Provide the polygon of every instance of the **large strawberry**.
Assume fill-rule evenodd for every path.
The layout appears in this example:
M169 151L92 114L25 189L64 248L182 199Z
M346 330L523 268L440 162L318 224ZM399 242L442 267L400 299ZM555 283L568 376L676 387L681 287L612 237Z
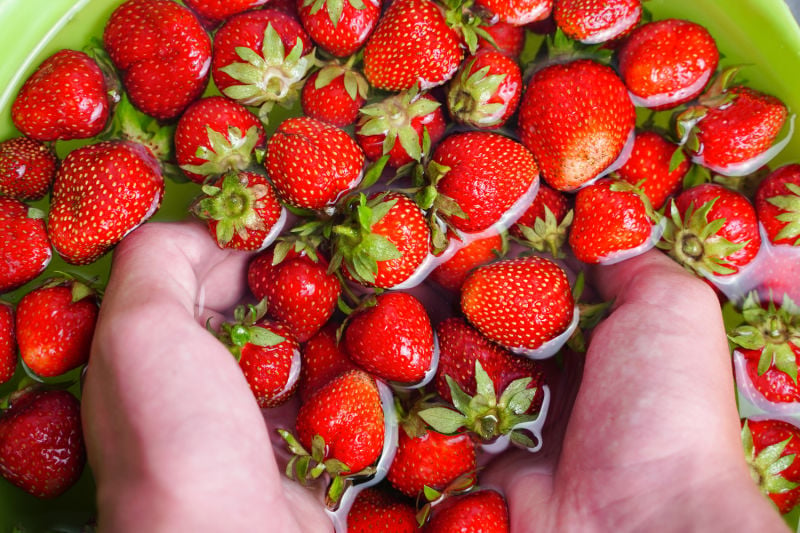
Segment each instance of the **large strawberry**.
M488 263L504 255L507 245L504 234L493 233L485 237L473 240L461 247L448 259L440 264L430 273L429 278L448 290L458 293L465 279L473 269Z
M15 372L17 364L17 347L15 329L14 309L11 304L0 300L0 385L9 381L13 376Z
M800 503L800 461L797 456L800 451L800 428L785 421L774 419L745 419L742 425L742 441L746 458L753 478L759 486L760 491L771 499L781 513L788 513Z
M554 3L553 13L556 24L570 38L588 44L598 44L615 39L631 31L640 22L642 15L642 0L559 0Z
M60 390L46 391L27 390L12 399L9 409L0 414L0 474L16 486L39 498L53 498L65 492L80 478L85 462L85 451L81 426L80 407L78 400L68 392Z
M102 72L96 62L84 52L66 49L57 52L44 61L23 85L12 104L11 115L15 126L27 136L40 141L79 139L93 137L103 131L109 116L109 90Z
M0 194L22 201L39 200L47 194L53 182L58 162L57 156L50 147L43 143L27 137L16 137L0 143Z
M510 532L508 509L505 499L499 492L489 489L484 489L446 498L441 504L434 506L430 522L423 529L423 533L456 533L463 532L506 533Z
M489 18L498 20L518 26L523 26L527 24L547 18L550 14L553 7L553 0L476 0L475 4L489 11L494 16Z
M363 176L364 154L359 146L345 131L326 123L307 117L294 117L283 121L268 143L265 164L268 173L279 194L284 201L296 207L319 210L331 205L345 192L355 187Z
M128 0L114 10L106 24L103 35L103 42L115 66L121 71L123 84L132 103L143 112L160 120L169 120L177 117L196 99L202 94L208 82L211 57L211 40L194 14L187 8L170 0Z
M575 190L608 169L620 156L634 128L635 112L624 84L611 68L587 59L582 59L564 64L555 64L537 71L530 81L520 106L519 125L521 142L532 151L541 170L543 179L555 189L566 191Z
M17 305L16 324L17 339L21 358L34 373L43 377L52 377L60 375L81 365L88 361L93 336L98 315L99 305L95 292L82 282L57 278L49 281L27 293Z
M359 111L364 104L368 93L368 83L361 73L346 65L332 63L311 74L303 86L301 94L301 104L304 115L326 122L338 127L345 127L355 122L359 115Z
M43 272L53 258L42 212L11 198L0 196L0 293L9 291L30 281Z
M755 199L755 205L758 218L772 244L779 245L792 245L797 246L800 242L800 164L789 164L781 167L772 172L759 184Z
M205 19L213 24L221 22L234 15L262 5L270 0L184 0L184 3L198 15Z
M357 368L344 350L342 344L337 341L337 331L340 325L335 321L331 321L316 334L305 342L301 347L302 366L298 391L301 401L305 401L320 388L339 375Z
M416 519L416 511L413 505L378 488L366 488L358 494L347 516L347 532L352 533L372 533L383 530L388 531L391 526L391 533L414 533L419 531Z
M536 251L550 253L554 258L563 256L562 248L567 239L569 227L573 219L573 213L570 207L570 201L565 194L550 187L545 183L540 183L536 196L530 205L509 230L511 235Z
M298 13L303 26L317 45L324 50L337 57L344 57L355 53L366 41L378 21L381 11L381 0L299 0L298 5Z
M88 264L99 258L131 231L151 216L159 207L164 191L164 181L158 161L146 147L130 141L105 141L79 148L69 153L58 170L52 194L48 224L48 230L54 249L68 262L74 264Z

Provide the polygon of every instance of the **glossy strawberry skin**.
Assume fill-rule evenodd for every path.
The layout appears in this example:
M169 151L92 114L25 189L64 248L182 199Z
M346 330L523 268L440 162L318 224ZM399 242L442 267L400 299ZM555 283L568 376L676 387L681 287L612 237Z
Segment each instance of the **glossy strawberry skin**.
M9 381L13 376L15 372L17 364L17 347L15 329L14 309L11 304L0 300L0 385Z
M0 143L0 194L22 201L32 201L41 199L47 194L53 182L58 164L57 155L45 144L27 137L16 137Z
M618 176L632 185L638 185L649 199L654 209L660 209L666 202L669 197L675 195L681 190L683 180L691 165L686 157L670 172L670 166L673 155L680 148L654 131L637 132L630 158L617 172Z
M524 47L525 35L525 31L524 27L510 24L499 20L493 24L480 26L493 38L496 47L482 37L478 37L478 49L485 49L498 50L512 58L518 58Z
M50 262L52 254L44 220L30 216L28 206L14 199L0 196L0 293L12 290L30 281L43 272Z
M422 530L426 533L450 533L469 532L506 533L510 531L508 511L508 507L503 496L495 490L486 489L448 498L435 508L430 521Z
M44 61L23 85L12 104L11 115L15 126L27 136L40 141L50 141L88 138L99 134L104 129L110 113L107 86L102 72L93 59L83 52L65 49L57 52Z
M740 348L738 350L745 359L745 366L747 374L753 386L767 401L779 404L795 403L800 402L800 388L795 380L789 375L772 365L763 373L759 374L758 368L763 350L751 350ZM793 344L787 343L795 355L795 360L800 364L800 348Z
M356 52L366 41L377 24L381 11L381 0L364 0L362 9L356 9L349 0L340 0L343 7L336 25L332 23L328 10L331 0L326 0L325 4L317 12L312 14L312 8L315 4L315 0L298 0L298 13L303 26L317 45L324 50L337 57L346 57Z
M429 278L448 290L456 293L460 291L464 281L471 271L498 258L504 248L503 237L497 233L484 238L476 239L458 250L452 257L435 268L430 274Z
M797 190L793 192L786 185L800 187L800 164L789 164L778 168L768 175L758 186L755 199L755 206L759 221L763 226L770 241L776 245L796 245L798 237L796 229L797 212L795 204L799 204ZM784 207L771 203L780 200L786 201L790 204ZM788 217L794 220L782 220L777 217Z
M121 72L122 80L131 102L143 112L160 120L169 120L177 117L196 99L202 94L208 82L211 56L211 40L194 14L187 8L169 0L128 0L117 8L110 16L104 29L103 42L114 64ZM170 54L164 54L163 50L170 50Z
M359 492L347 517L347 532L352 533L373 533L377 531L390 531L394 533L413 533L419 531L416 519L416 510L410 503L403 501L380 489L370 487Z
M184 3L198 15L213 23L218 23L238 13L266 4L270 0L185 0Z
M521 26L546 18L551 12L553 5L553 0L476 0L475 5L484 8L495 16L498 20L509 23L514 25Z
M766 447L782 442L789 439L788 443L781 454L781 457L800 454L800 430L795 426L784 421L767 419L761 420L748 419L747 423L752 434L754 449L757 454ZM780 512L784 514L788 513L800 503L800 488L795 488L786 492L768 494L769 498L774 502ZM779 474L789 482L800 483L800 462L796 459Z
M560 0L555 3L553 13L555 21L561 30L570 38L589 44L596 44L618 38L630 32L641 21L642 11L642 0Z
M510 234L518 238L524 238L519 226L525 226L533 228L537 219L545 220L545 206L551 211L559 224L563 220L570 208L570 202L568 198L565 194L550 187L544 183L540 183L537 194L532 203L509 230Z
M311 74L303 86L301 94L301 103L304 114L312 118L329 123L340 128L353 124L358 118L360 109L366 101L358 94L352 99L345 89L344 75L337 77L328 84L319 88L314 87L320 71Z
M266 408L275 407L284 403L289 400L297 388L300 362L299 343L287 326L280 323L268 320L260 321L256 326L265 329L284 338L278 344L270 346L260 346L250 343L245 344L241 349L239 364L260 408Z
M298 391L301 401L305 402L317 390L339 375L357 368L346 353L342 344L337 341L337 329L339 325L335 322L329 322L325 327L303 344L301 350L302 364Z

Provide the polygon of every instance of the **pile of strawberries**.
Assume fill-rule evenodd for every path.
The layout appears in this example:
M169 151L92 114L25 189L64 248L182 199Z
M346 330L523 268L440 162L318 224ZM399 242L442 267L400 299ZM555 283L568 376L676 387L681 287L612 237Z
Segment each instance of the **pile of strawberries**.
M509 511L501 493L479 487L481 457L512 445L538 451L550 393L546 376L560 349L585 349L583 332L606 307L579 302L583 266L619 262L657 246L741 307L741 321L731 333L739 385L764 412L782 414L743 422L743 439L751 466L783 513L800 503L799 429L788 418L800 414L797 375L800 329L794 246L800 243L800 164L769 170L765 165L789 142L795 119L779 99L735 82L736 69L718 70L720 53L706 28L684 19L649 21L640 0L392 0L239 0L126 0L112 12L99 44L84 51L62 50L47 58L21 87L10 112L20 136L0 142L0 292L10 292L43 274L54 252L71 265L93 264L160 208L167 178L196 182L198 196L191 208L219 247L254 252L247 279L251 295L216 332L238 361L260 407L267 409L292 401L300 404L295 426L279 430L291 455L286 474L305 484L327 484L327 506L338 528L359 531L393 520L398 531L506 531ZM0 383L13 379L19 362L33 379L62 376L86 364L102 291L78 276L63 276L30 290L15 307L0 304ZM85 463L77 399L66 391L34 386L14 393L0 419L0 474L41 498L57 496L74 484ZM520 56L529 32L548 34L535 62L520 64ZM59 161L53 144L74 139L87 140ZM26 206L50 194L48 214Z

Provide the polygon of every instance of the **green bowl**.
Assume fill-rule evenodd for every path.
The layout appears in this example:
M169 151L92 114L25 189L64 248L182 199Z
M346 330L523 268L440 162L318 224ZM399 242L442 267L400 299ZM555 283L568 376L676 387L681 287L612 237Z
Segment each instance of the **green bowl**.
M722 66L743 65L741 76L753 87L780 97L794 113L800 108L800 42L800 31L783 0L650 0L644 5L657 18L685 18L705 25L713 35L724 55ZM0 69L0 140L19 135L11 122L9 110L15 94L28 75L49 55L62 48L82 49L93 38L100 38L105 21L122 0L1 0L0 5L0 44L5 54ZM10 531L13 526L22 526L27 531L76 531L94 516L94 484L88 470L79 483L62 496L53 500L41 501L22 492L0 478L0 531ZM185 217L187 206L198 191L195 184L168 183L163 206L153 218L161 220L173 220ZM111 257L107 256L91 266L76 268L54 259L43 278L57 271L77 272L107 280ZM795 161L794 154L800 153L800 135L795 137L775 162L782 163ZM31 284L3 297L15 301L39 280L35 280ZM61 157L77 143L63 143L57 147ZM0 387L0 394L8 392L14 384ZM38 204L46 208L46 200Z

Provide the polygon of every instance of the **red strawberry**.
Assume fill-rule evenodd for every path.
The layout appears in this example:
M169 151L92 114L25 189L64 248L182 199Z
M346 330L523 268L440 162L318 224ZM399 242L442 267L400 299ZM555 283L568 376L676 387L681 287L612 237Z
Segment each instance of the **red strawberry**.
M15 329L14 311L12 305L0 300L0 385L9 381L13 376L15 372L17 364L17 347Z
M178 117L205 89L208 81L211 56L211 40L194 14L187 8L170 0L127 0L112 13L106 24L103 35L103 42L115 66L121 71L123 84L132 103L143 112L160 120L168 120Z
M621 179L639 187L648 197L654 209L660 209L669 197L678 193L681 189L683 180L691 165L683 154L676 154L680 147L670 142L654 131L637 131L631 155L627 162L617 170L617 174ZM679 162L673 169L673 162L677 156Z
M390 155L387 164L392 167L398 168L414 161L420 161L427 153L428 147L424 145L424 131L430 140L429 145L434 145L443 137L446 126L440 103L429 93L419 93L415 88L399 93L383 100L366 106L361 109L361 117L356 126L356 139L369 159L375 161L385 154Z
M109 117L109 102L108 89L103 73L93 59L83 52L65 49L57 52L44 61L22 86L12 105L11 115L15 126L27 136L40 141L79 139L92 137L102 132Z
M703 91L718 65L719 55L714 39L703 26L689 21L677 19L666 19L647 23L634 30L624 42L618 52L620 75L631 93L631 97L636 106L660 109L671 108L695 98Z
M256 256L250 263L248 270L248 284L253 295L259 300L266 299L268 307L267 315L288 325L299 342L305 342L318 332L334 313L341 290L339 282L336 276L327 272L328 263L324 258L315 254L313 259L305 252L288 249L281 242Z
M283 121L268 143L265 165L272 181L282 199L293 206L308 209L322 209L333 204L345 192L355 187L363 176L364 154L356 142L344 131L329 124L307 117L294 117Z
M9 291L30 281L43 272L52 258L52 254L42 213L14 199L0 196L0 293Z
M270 0L184 0L184 3L198 15L213 23L219 23L234 15L265 4Z
M458 292L469 273L474 269L490 262L503 255L507 245L504 236L498 233L494 233L484 238L475 239L459 249L452 257L435 268L430 274L430 279L450 291Z
M259 119L243 106L227 98L219 96L211 96L196 101L183 113L178 122L174 136L175 156L184 173L193 181L201 184L210 176L223 174L232 171L245 170L255 163L255 151L264 147L266 140L264 131Z
M411 294L400 292L390 292L377 295L373 305L368 305L352 314L345 330L343 339L345 350L354 362L373 375L388 380L403 383L417 383L424 379L431 365L434 349L433 331L427 312L420 302Z
M390 531L394 533L413 533L419 531L416 519L416 511L414 506L395 497L384 491L374 488L366 488L358 494L347 516L347 532L352 533L373 533L379 531Z
M510 24L499 20L492 24L479 26L482 30L489 34L493 40L494 44L479 36L478 41L478 49L495 49L500 51L513 58L518 58L524 47L525 35L525 31L524 27Z
M760 184L756 192L755 205L758 218L771 242L776 245L792 245L797 246L800 242L800 164L788 164L777 169L767 176Z
M377 27L364 48L364 74L374 88L392 91L406 90L417 84L423 90L445 83L454 75L463 57L459 35L449 27L440 8L430 0L394 0L380 20Z
M527 246L537 251L550 253L554 258L563 256L562 248L567 239L568 229L573 219L573 214L570 208L570 202L565 194L549 187L544 183L540 183L536 196L529 207L509 230L510 234L520 240Z
M641 21L642 11L642 0L557 0L554 6L553 15L558 26L569 38L588 44L598 44L615 39L630 32Z
M43 377L52 377L60 375L88 362L99 306L95 292L82 283L74 280L54 279L26 294L18 303L16 317L17 339L21 358L34 373Z
M498 20L515 25L520 26L547 18L551 12L553 5L553 0L476 0L475 5L486 9Z
M758 484L760 490L774 502L780 512L784 514L788 513L800 503L800 461L796 460L800 452L800 429L794 425L781 420L770 419L754 420L743 420L742 439L746 458L753 478Z
M520 68L514 59L497 50L481 50L466 61L447 86L447 102L451 117L456 121L480 129L492 129L502 127L518 107L522 91L522 80Z
M80 407L78 400L68 392L63 390L41 391L29 390L13 399L9 409L0 414L0 472L7 480L29 493L40 498L53 498L65 492L80 478L85 462L85 451L81 426Z
M303 113L312 118L326 122L338 127L345 127L355 122L359 115L359 111L366 101L368 90L368 84L361 73L348 67L335 64L330 64L313 73L304 84L301 95L301 102Z
M536 72L529 83L520 107L519 124L521 142L533 152L544 179L553 188L564 191L574 190L598 176L618 159L634 127L635 112L625 87L611 68L583 58L569 63L551 65Z
M159 207L164 191L164 180L158 162L146 147L129 141L106 141L76 149L67 155L57 173L51 199L48 230L53 246L64 260L72 264L88 264L99 258L131 231L151 216Z
M337 340L337 333L338 323L330 322L304 344L301 351L302 363L299 387L298 391L301 401L305 402L317 390L339 375L347 371L356 369L355 365L345 352L342 346Z
M300 19L304 27L316 44L322 49L337 57L344 57L353 54L364 44L374 28L379 18L381 11L381 0L298 0L298 11Z
M17 137L0 142L0 194L22 201L38 200L44 197L50 189L55 176L58 160L54 152L45 144L27 137Z
M673 258L687 269L704 276L724 276L734 274L754 259L761 245L755 210L746 197L717 184L703 184L684 191L671 203L664 235L659 247L668 251Z
M566 274L562 268L550 260L534 256L502 260L479 268L471 273L463 285L461 295L461 307L466 318L487 338L516 352L525 352L536 349L564 332L573 320L574 304Z
M426 533L506 533L510 531L508 509L506 502L503 496L495 490L485 489L447 498L443 503L433 507L433 512L430 522L422 529Z

